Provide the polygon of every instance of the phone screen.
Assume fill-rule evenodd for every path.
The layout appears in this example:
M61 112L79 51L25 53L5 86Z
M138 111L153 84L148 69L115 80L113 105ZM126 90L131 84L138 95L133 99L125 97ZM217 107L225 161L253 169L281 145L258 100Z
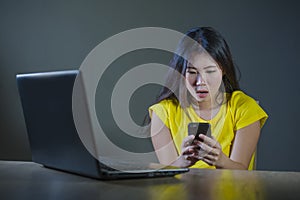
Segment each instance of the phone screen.
M210 129L210 124L208 123L193 122L188 124L188 134L191 135L195 135L195 137L193 141L193 143L196 139L197 140L201 141L199 137L200 134L202 134L206 135L210 137L211 136Z

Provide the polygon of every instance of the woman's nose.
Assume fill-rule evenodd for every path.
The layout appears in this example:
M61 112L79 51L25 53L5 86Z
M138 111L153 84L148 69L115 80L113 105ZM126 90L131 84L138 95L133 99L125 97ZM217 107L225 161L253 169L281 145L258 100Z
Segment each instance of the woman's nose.
M196 85L204 85L205 83L203 76L199 73L197 74Z

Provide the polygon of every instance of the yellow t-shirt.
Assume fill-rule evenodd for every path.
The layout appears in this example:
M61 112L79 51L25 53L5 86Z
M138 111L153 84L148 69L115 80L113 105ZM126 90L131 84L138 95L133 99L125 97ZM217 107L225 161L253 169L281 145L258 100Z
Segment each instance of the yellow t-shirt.
M210 123L212 136L215 137L222 147L223 153L229 156L236 131L253 123L259 120L262 128L268 116L255 100L241 91L235 91L228 102L222 105L218 113L210 120L204 120L197 115L192 106L190 106L184 110L179 104L171 100L163 100L149 108L150 117L152 116L152 112L154 112L170 130L178 154L180 154L182 141L188 134L187 128L189 122L205 122ZM194 168L215 168L202 161L198 161L195 165L191 166ZM254 154L252 160L249 166L249 170L253 168Z

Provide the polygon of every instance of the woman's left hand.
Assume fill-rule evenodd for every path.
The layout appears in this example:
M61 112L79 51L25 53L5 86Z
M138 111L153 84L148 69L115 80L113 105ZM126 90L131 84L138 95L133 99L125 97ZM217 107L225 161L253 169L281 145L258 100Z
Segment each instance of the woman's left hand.
M198 140L196 144L200 147L200 150L198 152L198 158L203 161L212 166L214 166L217 168L223 168L225 163L226 159L230 159L222 152L222 148L219 142L213 137L211 138L202 134L200 134L199 138L204 142L199 141Z

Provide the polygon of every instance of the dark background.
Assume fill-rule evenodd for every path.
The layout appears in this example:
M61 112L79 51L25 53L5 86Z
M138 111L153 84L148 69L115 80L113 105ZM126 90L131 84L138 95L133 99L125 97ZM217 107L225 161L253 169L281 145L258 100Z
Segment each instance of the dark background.
M213 26L223 34L230 46L235 60L239 67L242 74L240 84L246 93L259 100L260 104L269 114L269 119L263 129L258 148L258 169L267 170L293 170L300 171L300 163L298 145L300 138L298 127L299 119L300 86L298 82L300 62L299 63L300 7L298 1L223 1L206 0L190 1L127 1L65 0L0 0L0 7L0 141L0 159L7 160L31 160L31 155L23 115L15 79L16 73L34 72L73 69L79 68L83 60L94 47L107 38L122 31L134 28L151 26L168 28L183 32L194 26ZM113 63L104 80L116 80L125 70L138 64L152 62L167 63L170 55L164 52L152 50L142 50L121 57ZM135 93L129 106L133 119L139 121L152 97L156 93L158 86L143 86ZM103 83L101 87L111 87L109 83ZM132 105L136 106L136 113L134 110Z

